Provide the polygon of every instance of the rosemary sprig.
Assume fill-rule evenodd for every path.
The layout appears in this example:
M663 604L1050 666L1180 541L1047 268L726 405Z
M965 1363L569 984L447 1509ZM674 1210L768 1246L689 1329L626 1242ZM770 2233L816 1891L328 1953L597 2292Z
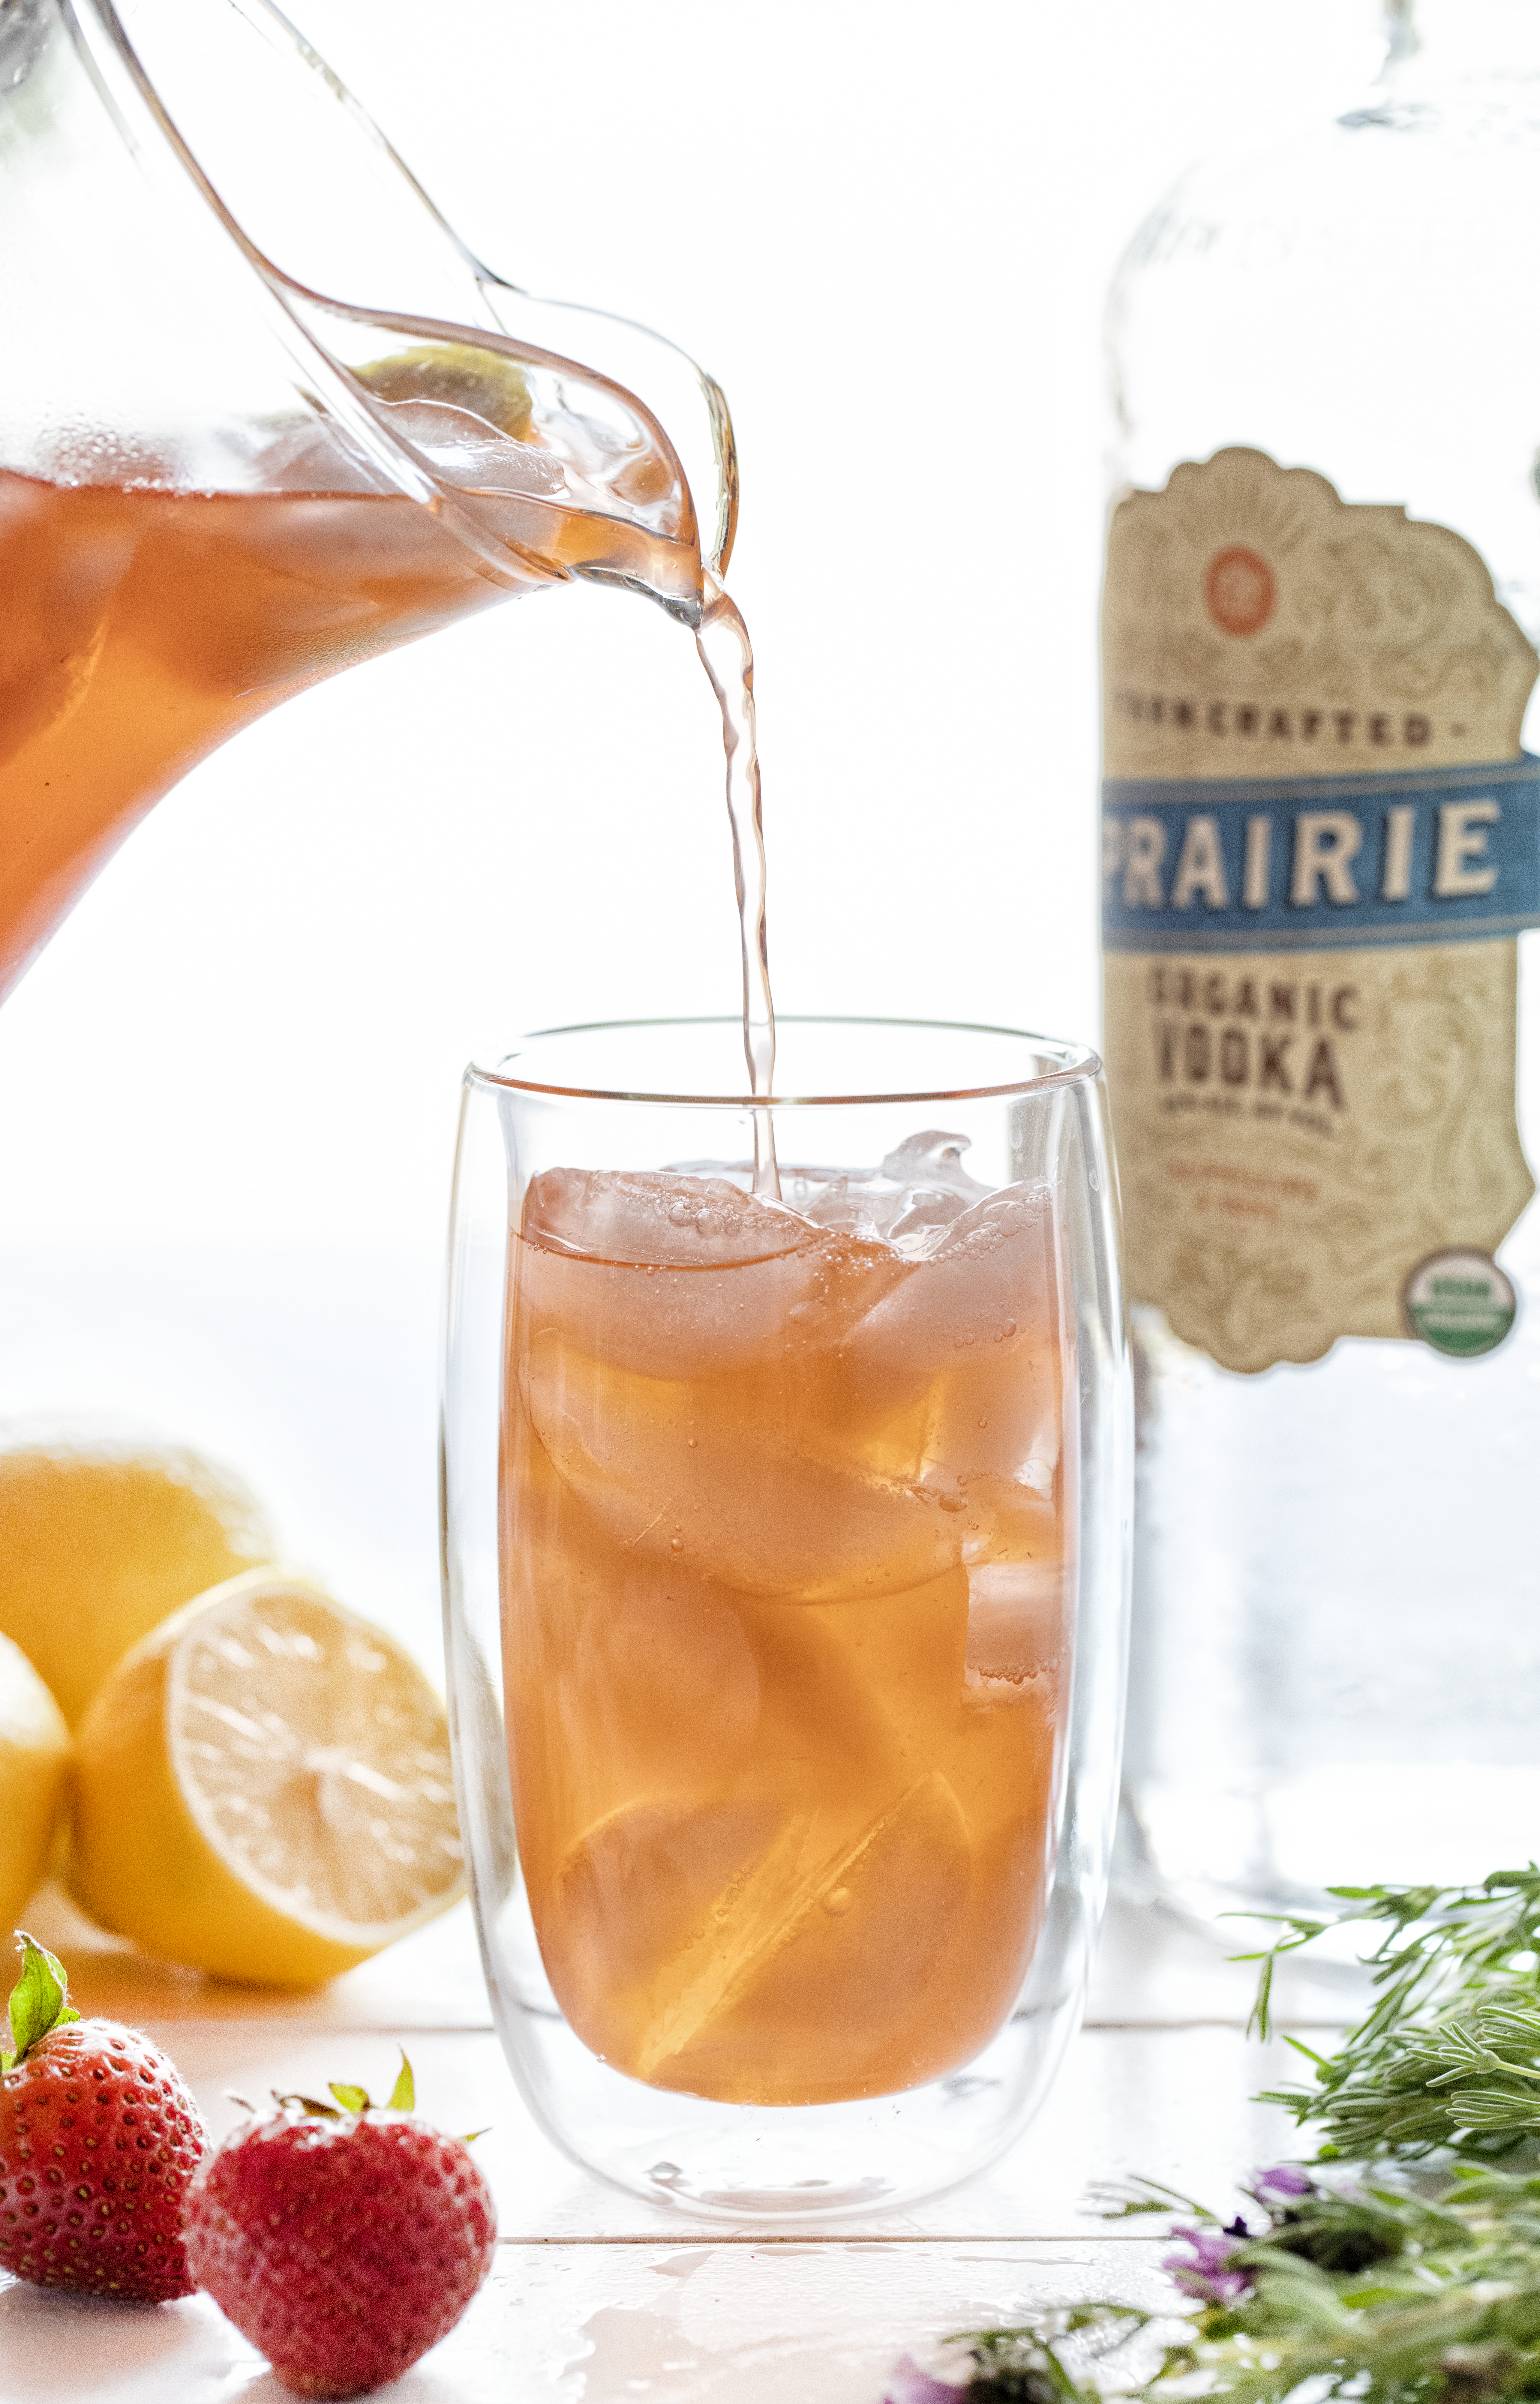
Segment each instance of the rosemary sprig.
M1111 2393L1155 2404L1198 2396L1225 2397L1231 2404L1323 2404L1337 2396L1357 2404L1493 2404L1540 2394L1540 2181L1464 2164L1434 2200L1391 2182L1329 2191L1291 2168L1260 2177L1250 2193L1261 2203L1260 2227L1239 2219L1224 2228L1207 2212L1178 2234L1183 2249L1165 2257L1178 2291L1164 2316L1109 2302L1042 2311L1014 2328L963 2333L949 2341L968 2354L963 2380L932 2381L907 2364L889 2384L889 2404L1099 2404ZM1121 2209L1169 2208L1135 2195ZM1155 2366L1137 2360L1141 2339Z
M1188 2214L1163 2265L1174 2282L1169 2311L1155 2314L1112 2301L1039 2312L1015 2327L961 2334L950 2342L967 2352L962 2379L932 2380L905 2357L889 2384L891 2404L1100 2404L1111 2394L1151 2404L1217 2396L1236 2404L1540 2404L1540 2175L1490 2166L1540 2141L1540 1867L1533 1863L1469 1886L1335 1888L1346 1908L1337 1920L1275 1918L1282 1932L1265 1951L1240 1957L1263 1964L1252 2031L1268 2035L1276 1964L1346 1922L1382 1926L1368 1962L1375 1995L1369 2011L1330 2056L1297 2048L1314 2065L1314 2082L1266 2095L1323 2132L1315 2160L1365 2164L1359 2178L1281 2164L1244 2189L1255 2210L1228 2223L1174 2190L1145 2181L1103 2200L1108 2215ZM1437 2150L1456 2159L1441 2173L1407 2168Z
M1540 2136L1540 1866L1494 1873L1476 1886L1333 1888L1348 1908L1336 1922L1271 1915L1284 1932L1265 1951L1236 1957L1263 1964L1251 2029L1264 2037L1270 2033L1273 1975L1277 1963L1334 1928L1356 1922L1384 1925L1384 1936L1367 1959L1374 1989L1373 2007L1330 2057L1289 2040L1314 2066L1313 2081L1270 2091L1259 2100L1276 2103L1322 2132L1316 2159L1364 2160L1389 2154L1409 2159L1445 2148L1477 2158L1496 2159Z

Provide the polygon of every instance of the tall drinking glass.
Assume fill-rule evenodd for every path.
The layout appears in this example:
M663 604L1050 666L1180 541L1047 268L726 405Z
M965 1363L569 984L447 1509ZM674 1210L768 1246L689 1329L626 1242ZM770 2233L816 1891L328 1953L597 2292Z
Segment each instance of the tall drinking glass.
M1009 2145L1041 2101L1079 2018L1104 1884L1121 1725L1130 1493L1128 1384L1113 1181L1099 1060L1088 1051L1007 1030L901 1022L783 1019L776 1097L745 1097L737 1021L670 1022L555 1029L467 1076L454 1201L443 1426L445 1619L460 1806L491 2001L509 2061L533 2112L566 2152L631 2191L736 2220L891 2208L953 2183Z

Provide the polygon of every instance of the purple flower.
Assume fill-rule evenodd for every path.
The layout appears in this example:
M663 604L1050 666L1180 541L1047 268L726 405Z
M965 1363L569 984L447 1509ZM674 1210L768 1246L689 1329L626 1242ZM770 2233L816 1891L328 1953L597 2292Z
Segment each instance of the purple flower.
M1255 2278L1249 2269L1230 2267L1232 2256L1248 2238L1242 2224L1232 2229L1205 2229L1196 2226L1176 2228L1172 2232L1189 2251L1175 2251L1162 2258L1162 2266L1185 2294L1211 2304L1230 2305L1251 2294Z
M1302 2198L1316 2193L1314 2183L1306 2172L1297 2165L1282 2164L1260 2172L1256 2174L1252 2193L1269 2212L1286 2211Z
M936 2380L922 2371L907 2353L893 2366L883 2404L958 2404L963 2391L957 2385Z

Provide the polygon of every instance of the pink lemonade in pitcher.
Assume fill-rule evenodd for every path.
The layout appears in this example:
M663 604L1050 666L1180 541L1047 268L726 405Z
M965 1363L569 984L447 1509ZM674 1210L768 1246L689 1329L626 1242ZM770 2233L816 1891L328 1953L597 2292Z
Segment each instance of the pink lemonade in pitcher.
M711 380L660 339L596 313L532 300L474 260L328 69L264 0L7 0L0 14L0 998L146 809L223 740L304 687L501 599L583 578L623 585L698 627L731 544L735 487L730 421ZM679 440L693 456L696 489L717 503L713 537L703 547ZM673 435L629 384L634 370L665 398Z
M97 870L150 804L228 736L308 685L501 599L595 568L687 604L701 574L689 493L670 454L637 432L616 456L595 459L592 434L557 413L535 420L525 376L509 358L463 342L424 344L365 368L359 380L386 420L431 467L504 479L501 486L456 482L456 499L484 535L491 561L468 546L433 510L402 494L347 488L349 461L300 419L275 428L259 464L273 490L179 490L153 454L121 482L95 482L88 447L78 480L67 452L52 480L0 469L0 999ZM602 516L597 508L618 485L627 516Z

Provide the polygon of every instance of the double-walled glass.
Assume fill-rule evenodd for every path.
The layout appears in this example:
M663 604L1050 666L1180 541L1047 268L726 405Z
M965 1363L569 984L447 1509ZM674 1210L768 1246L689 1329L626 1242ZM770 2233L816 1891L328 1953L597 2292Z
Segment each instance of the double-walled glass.
M515 2076L544 2128L570 2155L626 2188L707 2215L783 2217L894 2206L951 2184L1007 2145L1041 2101L1079 2018L1105 1879L1122 1711L1130 1475L1127 1371L1113 1178L1099 1062L1089 1052L1004 1030L877 1021L785 1021L773 1103L745 1097L735 1022L672 1022L553 1030L467 1076L454 1206L444 1404L445 1622L460 1806L493 2009Z

